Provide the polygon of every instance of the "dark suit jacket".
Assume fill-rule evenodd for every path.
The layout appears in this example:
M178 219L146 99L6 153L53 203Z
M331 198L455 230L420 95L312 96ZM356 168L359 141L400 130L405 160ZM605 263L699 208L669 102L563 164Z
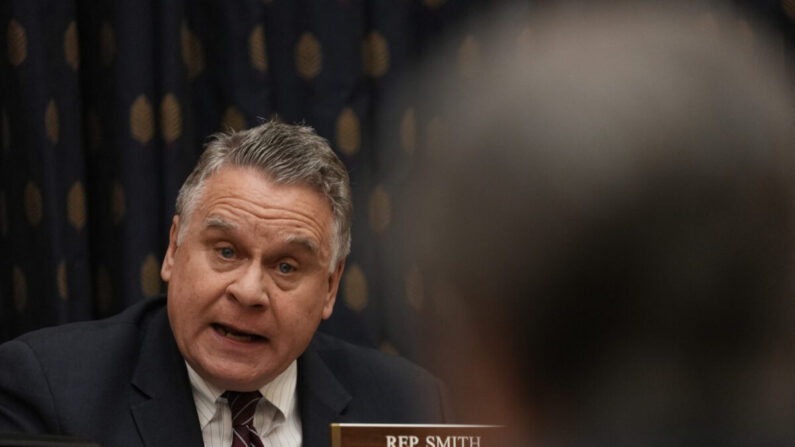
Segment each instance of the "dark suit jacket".
M105 446L201 446L202 439L187 372L168 323L164 298L138 303L117 316L104 320L73 324L32 332L0 346L0 432L25 432L75 435L98 442ZM329 445L329 422L440 423L446 420L440 383L426 371L398 357L351 345L319 332L298 361L298 394L305 447L325 447Z

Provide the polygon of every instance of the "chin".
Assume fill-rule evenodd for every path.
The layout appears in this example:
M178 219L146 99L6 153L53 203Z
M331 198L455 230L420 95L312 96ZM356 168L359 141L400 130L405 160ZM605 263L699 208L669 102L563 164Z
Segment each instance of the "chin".
M268 382L267 376L250 371L230 371L229 369L219 370L213 371L212 375L214 382L223 386L227 389L231 389L237 391L249 391L260 388Z
M250 391L257 390L269 382L265 379L261 378L253 378L247 375L231 375L227 374L221 375L214 374L208 378L214 385L225 390L238 391Z
M249 382L241 382L233 380L227 383L226 386L222 386L223 390L234 391L245 392L258 390L262 388L267 382L258 383L260 382L253 383Z
M209 361L203 361L189 362L193 368L202 378L216 387L226 390L243 391L249 391L259 389L267 383L266 376L249 366L237 365L230 366L229 362L222 359L214 359Z

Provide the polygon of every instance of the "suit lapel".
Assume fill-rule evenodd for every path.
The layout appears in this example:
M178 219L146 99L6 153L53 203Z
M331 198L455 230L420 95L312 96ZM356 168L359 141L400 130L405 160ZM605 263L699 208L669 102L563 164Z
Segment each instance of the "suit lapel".
M139 359L132 381L133 393L131 411L145 447L202 446L203 442L190 384L184 362L172 334L165 308L153 317L143 337ZM303 445L309 447L323 447L329 445L329 424L333 422L346 422L344 411L351 400L351 396L337 379L334 374L313 347L314 342L298 360L298 392L303 430Z
M311 345L298 360L298 391L302 423L303 439L303 445L309 447L323 447L329 445L329 423L334 422L345 422L346 418L343 413L352 397L339 382L323 360Z
M202 446L203 442L189 380L183 358L179 352L168 322L165 307L153 317L143 337L138 364L133 375L133 394L131 411L144 445L148 447L167 446Z

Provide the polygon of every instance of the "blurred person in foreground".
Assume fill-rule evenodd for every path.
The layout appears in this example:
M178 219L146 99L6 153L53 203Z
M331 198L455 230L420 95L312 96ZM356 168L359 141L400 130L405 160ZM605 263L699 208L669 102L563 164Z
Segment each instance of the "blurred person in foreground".
M443 422L439 382L424 370L400 358L361 348L316 331L320 322L331 315L350 242L351 194L347 171L327 143L310 128L271 122L246 130L215 135L180 190L161 273L168 286L167 297L146 300L109 319L35 331L0 346L0 431L75 435L108 446L329 446L329 422Z
M405 217L410 258L419 268L424 284L427 352L430 367L447 382L460 421L505 424L516 446L659 445L795 445L795 129L792 73L783 61L772 58L764 36L741 32L736 16L644 8L638 5L564 9L535 14L521 33L499 21L479 52L489 65L458 88L450 81L460 75L443 66L425 74L444 96L432 98L428 106L447 132L415 157L408 189L394 214ZM514 23L520 14L505 14Z

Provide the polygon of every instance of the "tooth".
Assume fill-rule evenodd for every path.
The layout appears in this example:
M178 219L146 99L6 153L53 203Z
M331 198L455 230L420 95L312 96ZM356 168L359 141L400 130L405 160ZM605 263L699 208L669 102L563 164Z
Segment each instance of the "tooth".
M231 329L223 325L218 324L216 327L220 333L224 336L235 340L242 341L251 342L255 341L258 337L256 335L243 332L239 332Z

